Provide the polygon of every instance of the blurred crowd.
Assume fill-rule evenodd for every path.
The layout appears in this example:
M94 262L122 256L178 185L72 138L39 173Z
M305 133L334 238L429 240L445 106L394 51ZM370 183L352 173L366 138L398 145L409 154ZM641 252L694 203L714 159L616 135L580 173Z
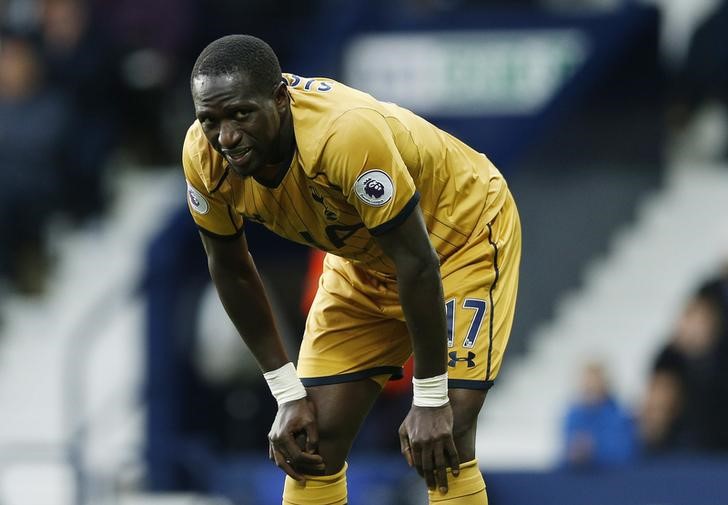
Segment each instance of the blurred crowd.
M84 219L103 209L102 171L116 133L113 109L98 91L102 87L113 86L113 79L107 68L109 61L92 29L87 14L80 3L70 0L48 0L38 4L38 15L33 26L5 25L0 33L0 180L5 196L0 203L0 233L4 239L0 254L0 273L18 290L29 294L41 290L48 263L43 233L49 217L62 209L75 221Z
M728 312L728 263L719 275L703 284L687 302L676 322L672 335L656 357L652 369L644 401L640 413L640 430L646 451L653 455L673 452L706 451L728 452L728 344L728 334L725 317Z
M154 108L147 109L139 98L139 89L147 91L163 84L159 74L156 82L136 83L134 77L147 71L142 68L123 77L123 67L137 50L156 46L161 52L164 42L175 39L173 34L158 35L159 40L132 40L132 31L120 26L126 18L122 2L103 10L95 3L78 0L8 0L0 3L0 180L5 196L0 203L0 235L4 239L0 252L0 276L13 290L33 295L42 291L50 263L46 238L47 227L52 219L62 215L72 225L82 224L102 214L108 203L106 180L110 158L121 143L137 134L154 142L153 134L158 128ZM141 19L152 15L153 9L139 9ZM147 35L162 31L146 30ZM111 18L103 20L100 11ZM163 27L177 24L174 20ZM138 149L135 155L144 156Z
M221 34L248 31L280 40L280 58L285 61L293 36L273 37L277 28L288 27L294 18L302 20L316 12L317 1L305 6L288 6L285 2L256 0L247 2L191 0L0 0L0 185L5 196L0 200L0 286L25 294L41 294L52 262L46 240L48 224L59 217L75 227L101 216L109 203L109 189L114 165L154 167L178 163L180 140L193 115L188 93L188 72L201 47ZM260 22L276 18L278 25Z
M563 463L570 467L614 466L647 458L683 456L693 454L728 453L728 331L728 261L721 272L698 287L685 303L673 326L672 332L657 353L649 370L645 390L635 409L620 404L610 387L605 363L588 362L583 369L580 397L569 408L564 420L564 440Z
M322 46L327 38L354 28L366 17L368 2L357 0L337 1L335 10L330 0L295 3L279 0L154 0L0 0L0 179L5 195L0 202L0 235L4 241L0 253L0 284L24 293L41 293L51 263L45 238L49 221L59 215L76 225L100 215L109 204L110 159L119 156L135 165L158 166L178 162L179 142L192 115L187 86L189 68L201 47L221 34L249 32L273 42L284 68L294 68L304 50L301 39L312 39L319 61L335 49ZM723 1L695 33L683 68L679 69L669 118L680 128L706 100L728 102L728 66L722 39L728 19L728 2ZM401 0L394 2L375 2L380 11L418 18L444 11L476 7L543 8L582 8L598 5L618 5L624 2L523 0L515 1ZM326 19L328 36L321 35L322 19Z

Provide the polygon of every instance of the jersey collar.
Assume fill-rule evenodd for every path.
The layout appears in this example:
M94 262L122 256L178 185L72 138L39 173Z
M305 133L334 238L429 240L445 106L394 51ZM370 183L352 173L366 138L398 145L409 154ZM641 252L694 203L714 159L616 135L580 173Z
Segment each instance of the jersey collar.
M277 188L281 183L292 166L294 162L296 150L294 149L291 154L290 159L285 162L280 163L275 178L271 181L267 181L260 179L255 176L252 177L257 183L268 188Z

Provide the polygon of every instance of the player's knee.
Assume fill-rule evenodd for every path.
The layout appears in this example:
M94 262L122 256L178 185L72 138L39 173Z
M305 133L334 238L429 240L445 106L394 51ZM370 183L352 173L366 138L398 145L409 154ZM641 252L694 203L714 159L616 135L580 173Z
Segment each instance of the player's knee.
M352 437L345 436L337 429L328 430L325 426L319 428L319 453L324 460L325 466L325 475L331 475L340 471L345 464L352 441Z
M330 476L339 473L346 463L346 456L340 457L337 455L335 456L329 456L328 458L324 457L325 466L324 475Z

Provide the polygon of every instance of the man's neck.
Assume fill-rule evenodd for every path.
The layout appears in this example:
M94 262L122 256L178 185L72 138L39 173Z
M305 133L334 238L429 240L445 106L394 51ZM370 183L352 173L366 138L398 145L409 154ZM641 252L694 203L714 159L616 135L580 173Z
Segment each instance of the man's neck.
M267 166L258 174L254 177L256 181L265 186L270 187L274 187L278 186L285 175L291 163L296 149L295 138L292 119L290 108L288 108L285 115L282 119L276 159L279 160Z

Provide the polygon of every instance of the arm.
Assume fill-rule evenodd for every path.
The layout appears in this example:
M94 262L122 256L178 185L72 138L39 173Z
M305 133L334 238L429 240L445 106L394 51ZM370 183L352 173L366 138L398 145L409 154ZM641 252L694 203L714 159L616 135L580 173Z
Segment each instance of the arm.
M244 233L231 240L219 239L200 233L207 256L210 275L225 309L240 334L257 361L262 371L267 372L279 369L290 361L285 351L281 338L275 325L271 308L259 275L248 249ZM281 469L296 480L303 481L303 475L297 471L296 467L323 470L323 459L317 454L318 434L313 408L307 398L279 403L278 411L269 435L269 455ZM306 436L305 452L295 443L295 437L303 432Z
M397 274L400 300L412 341L414 356L414 376L419 379L440 375L446 372L447 352L447 335L445 309L438 257L430 242L419 205L402 224L391 230L376 237L377 242L388 257L394 261Z
M225 309L238 331L255 358L263 372L277 369L290 361L286 353L281 339L276 328L271 308L259 275L251 257L244 234L231 240L221 240L199 233L207 256L210 275Z
M394 261L397 274L400 300L412 341L414 355L415 379L422 379L444 374L446 370L447 338L445 308L438 258L431 244L420 208L416 207L410 216L400 225L377 237L377 241L387 255ZM450 403L438 407L420 407L413 405L399 431L402 451L410 465L416 467L432 490L438 485L443 492L447 491L447 466L451 467L455 476L459 471L459 460L453 437L453 416Z

